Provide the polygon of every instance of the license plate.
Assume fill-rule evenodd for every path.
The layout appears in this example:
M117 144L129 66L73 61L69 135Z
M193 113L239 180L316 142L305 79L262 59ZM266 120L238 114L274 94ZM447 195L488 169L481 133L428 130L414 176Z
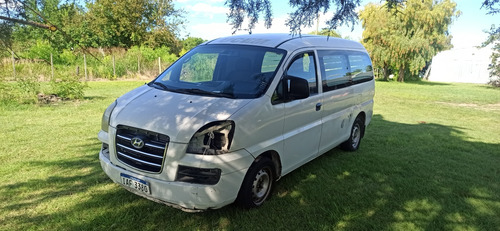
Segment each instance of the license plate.
M150 191L149 183L146 181L130 176L126 174L121 173L120 175L121 179L121 182L123 185L136 190L144 193L148 194L152 193Z

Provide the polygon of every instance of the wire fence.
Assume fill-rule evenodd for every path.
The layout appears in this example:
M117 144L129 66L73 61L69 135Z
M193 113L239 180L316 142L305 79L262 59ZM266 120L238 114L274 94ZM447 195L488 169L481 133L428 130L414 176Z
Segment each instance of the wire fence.
M8 82L23 79L31 79L37 81L56 81L68 78L76 79L79 81L89 81L103 79L132 78L147 79L152 79L165 69L178 58L176 55L165 52L156 52L154 53L137 49L132 49L127 51L123 50L116 52L101 52L92 54L67 52L43 54L39 57L23 58L16 57L13 51L10 57L4 57L0 66L0 81Z

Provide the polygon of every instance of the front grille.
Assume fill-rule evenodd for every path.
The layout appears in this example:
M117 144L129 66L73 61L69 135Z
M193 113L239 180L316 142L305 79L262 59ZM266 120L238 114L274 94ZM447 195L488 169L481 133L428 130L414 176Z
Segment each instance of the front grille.
M154 132L126 126L121 125L117 126L116 141L117 158L122 162L128 165L141 170L155 173L159 173L161 171L164 157L169 140L168 136ZM138 140L143 141L143 145L139 146L137 141L136 148L132 145L134 139L136 141Z

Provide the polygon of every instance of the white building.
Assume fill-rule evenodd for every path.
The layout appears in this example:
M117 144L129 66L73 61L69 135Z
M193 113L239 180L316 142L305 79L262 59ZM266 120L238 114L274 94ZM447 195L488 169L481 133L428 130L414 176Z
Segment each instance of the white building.
M452 50L443 51L439 53L433 58L430 73L428 79L429 81L445 82L480 83L489 83L489 74L488 67L491 62L490 57L493 51L491 46L479 49L474 47L470 48L450 49Z

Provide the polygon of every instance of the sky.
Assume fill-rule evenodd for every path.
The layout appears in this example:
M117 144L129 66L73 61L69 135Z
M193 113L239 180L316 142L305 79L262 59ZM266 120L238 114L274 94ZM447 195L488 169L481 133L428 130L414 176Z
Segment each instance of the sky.
M198 37L208 40L231 35L233 31L227 20L228 7L224 4L226 0L173 0L174 6L179 9L184 9L187 21L184 28L181 33L181 38L192 37ZM449 32L453 36L452 43L457 49L479 46L482 42L486 40L487 35L484 31L489 30L492 24L500 24L500 14L494 15L486 15L487 9L481 9L482 0L454 0L457 4L457 9L463 13L456 19L449 28ZM288 4L288 0L271 0L273 15L272 27L268 30L263 26L264 22L263 18L260 18L259 23L251 33L290 33L289 29L285 24L287 17L293 10ZM360 21L355 25L353 31L351 26L344 26L337 29L343 37L358 41L361 40L363 31ZM320 22L319 29L325 27L325 22L333 13L320 16ZM360 11L368 2L380 3L380 0L363 0L359 9ZM316 27L302 29L303 33L315 31ZM248 33L247 31L239 31L235 34L243 34Z

